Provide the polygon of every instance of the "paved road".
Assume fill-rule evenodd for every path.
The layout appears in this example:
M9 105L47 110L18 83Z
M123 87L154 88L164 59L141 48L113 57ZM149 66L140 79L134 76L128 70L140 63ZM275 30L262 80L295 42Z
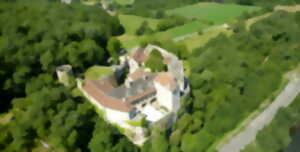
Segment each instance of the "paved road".
M235 136L228 142L220 146L219 145L218 151L221 152L238 152L243 149L243 148L254 140L255 140L256 134L267 125L270 123L275 116L278 110L282 107L286 107L291 104L296 97L300 91L300 77L298 77L293 79L289 82L285 88L269 106L259 115L248 124L245 129Z

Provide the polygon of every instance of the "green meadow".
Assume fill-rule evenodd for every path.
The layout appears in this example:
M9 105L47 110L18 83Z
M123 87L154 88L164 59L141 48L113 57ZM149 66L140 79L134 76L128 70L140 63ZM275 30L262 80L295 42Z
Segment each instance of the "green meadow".
M216 25L223 24L232 20L246 12L250 12L255 11L260 9L259 7L247 6L232 4L206 3L197 3L199 4L190 5L178 8L167 10L167 15L177 15L192 19L196 19L192 21L183 25L172 28L166 31L162 32L152 33L151 37L158 40L174 39L179 37L184 36L208 29ZM136 31L144 21L148 21L149 27L155 30L158 24L162 20L137 16L133 15L128 15L120 14L119 17L121 23L125 29L125 34L119 37L119 39L125 48L129 49L134 47L149 36L136 36L135 33ZM194 49L197 43L201 43L205 44L209 39L216 36L218 32L209 35L208 37L204 36L200 36L196 35L195 38L190 38L185 42L188 46L189 50Z
M210 26L209 25L201 23L202 22L197 21L193 21L193 22L188 23L181 26L176 27L168 30L164 32L160 32L156 34L156 35L160 37L161 36L167 36L171 38L174 38L182 36L193 33L197 32L206 28Z
M167 14L172 15L177 15L182 16L188 18L193 18L205 21L213 22L215 24L220 24L224 23L241 15L246 12L250 12L254 11L259 10L259 7L247 6L238 5L234 4L229 4L209 3L197 3L199 4L190 5L178 8L172 9L167 11Z
M191 52L195 49L203 46L211 39L215 38L216 37L220 34L222 33L227 35L231 35L232 33L232 31L224 29L216 29L211 31L205 32L201 35L198 35L198 34L190 38L188 38L182 41L180 41L180 43L185 44L188 50Z
M101 78L113 73L113 71L110 67L100 66L93 66L88 69L87 70L84 75L85 75L85 78L89 79L93 79L93 80Z
M136 31L141 25L144 21L147 21L151 29L152 28L154 30L159 22L159 20L155 19L142 17L133 15L127 15L121 14L119 15L120 23L124 26L125 30L125 34L134 35Z
M188 23L181 26L176 27L163 32L158 32L151 35L153 37L160 40L163 39L173 39L177 37L183 36L189 34L197 32L206 28L210 26L197 21L193 21L195 22ZM144 39L147 37L145 36L139 36L141 37L126 35L126 34L118 38L122 41L121 42L125 48L132 48L137 45ZM128 33L130 33L129 31Z
M115 0L115 2L121 5L130 5L134 3L134 0Z

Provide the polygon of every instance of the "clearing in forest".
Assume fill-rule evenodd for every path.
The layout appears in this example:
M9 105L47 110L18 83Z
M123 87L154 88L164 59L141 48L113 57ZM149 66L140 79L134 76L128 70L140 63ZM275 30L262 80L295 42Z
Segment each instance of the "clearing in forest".
M191 52L195 49L203 46L211 39L216 37L221 33L228 35L231 35L232 33L232 31L224 29L218 28L220 29L210 30L212 31L203 32L203 34L196 34L196 35L186 39L180 42L186 45L188 50Z
M138 37L136 34L137 29L141 26L144 21L146 21L148 22L148 26L153 30L155 30L157 26L157 24L161 21L157 19L142 17L133 15L129 15L121 14L118 16L121 24L122 24L125 29L125 33L121 36L118 37L118 38L121 42L123 45L123 47L128 48L128 49L135 46L139 44L139 39L141 39L141 37Z
M155 30L157 25L159 22L159 20L150 18L143 17L132 15L127 15L121 14L120 16L119 14L120 23L124 26L125 30L125 34L131 35L135 35L136 30L139 28L144 21L147 21L150 28L154 30Z
M209 3L197 3L199 4L190 5L182 7L169 10L167 12L170 16L171 14L183 16L189 18L193 18L198 19L204 21L211 22L215 24L222 24L241 15L246 12L251 12L259 10L259 7L251 6L245 6L233 4L229 4Z

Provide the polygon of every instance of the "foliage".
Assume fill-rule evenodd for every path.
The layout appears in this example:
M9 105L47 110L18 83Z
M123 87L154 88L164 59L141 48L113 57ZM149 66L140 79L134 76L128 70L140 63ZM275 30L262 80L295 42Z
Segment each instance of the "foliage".
M121 27L117 19L108 15L101 8L84 6L77 4L67 5L55 2L50 2L43 0L35 1L20 0L18 1L1 1L0 4L0 71L1 111L8 111L13 116L9 123L0 125L0 151L16 152L34 151L41 146L41 142L48 144L51 151L90 151L89 143L99 142L103 139L93 138L93 130L97 130L98 133L104 132L114 136L107 136L108 141L113 141L110 145L106 145L107 150L113 149L116 151L126 151L130 152L137 149L127 139L101 119L99 119L92 105L85 100L82 96L71 90L75 90L74 85L66 88L56 82L54 75L56 66L63 64L72 64L75 76L91 65L98 64L107 64L107 60L112 53L105 49L110 38L113 35L119 34ZM96 129L100 125L106 126L106 130ZM115 42L110 42L115 50ZM1 105L8 105L11 104L11 108Z
M110 37L122 33L122 29L117 18L109 16L101 8L84 6L77 4L68 5L44 0L34 1L23 0L11 1L5 0L0 2L0 82L1 112L8 111L13 115L9 123L0 125L0 151L31 151L43 141L47 143L52 151L78 151L149 152L153 151L174 152L205 151L213 143L235 127L277 89L280 83L282 74L298 64L300 56L299 35L299 13L291 14L284 12L278 12L268 18L255 23L247 33L242 23L237 25L231 37L221 34L207 43L204 47L197 49L190 54L185 46L169 41L155 41L151 40L177 55L180 59L184 59L189 63L191 72L189 79L192 89L191 96L182 101L182 107L178 114L178 120L170 130L162 130L154 131L151 139L140 149L135 146L114 127L103 121L88 102L78 94L72 92L74 86L66 88L55 82L55 67L62 64L71 64L74 68L75 75L94 64L101 65L107 65L109 56L116 58L120 46L118 42ZM138 14L142 14L150 16L156 15L161 8L173 8L189 3L194 3L194 0L183 1L179 0L152 1L138 0L133 7L122 10ZM264 141L270 140L274 143L287 142L286 135L283 141L266 135L273 134L272 129L259 136L259 145L269 147ZM149 64L155 68L154 63L161 63L162 55L156 55ZM288 117L287 121L294 120L294 117L289 117L290 108L287 113L283 112L279 114ZM145 20L139 20L136 30ZM279 149L279 145L270 148ZM253 0L254 5L260 0ZM150 27L156 25L148 22ZM291 109L293 114L298 112ZM286 134L281 131L277 134ZM160 67L156 70L165 69ZM133 35L135 30L131 30ZM283 123L281 118L277 118Z
M168 51L174 54L182 60L187 58L189 55L189 53L186 47L184 46L186 45L179 44L169 40L162 41L158 41L155 39L147 39L144 41L142 41L140 45L143 47L145 47L149 44L153 44L158 45Z
M131 142L124 138L120 138L121 135L120 134L117 129L118 128L113 128L106 123L102 123L102 121L98 119L96 121L96 126L93 133L93 137L89 144L90 151L93 152L100 152L98 151L105 152L121 152L119 151L126 152L136 152L138 151L137 147L134 147ZM115 140L118 139L120 140Z
M85 68L94 64L106 64L109 53L104 49L110 36L117 34L121 26L116 18L111 17L102 10L96 7L90 7L77 4L69 5L41 0L36 0L28 2L27 0L21 0L16 2L10 1L1 1L0 11L1 12L0 25L0 65L0 85L2 102L1 103L1 111L5 111L10 101L13 97L20 97L25 95L25 84L40 73L46 72L53 75L57 66L64 64L71 64L76 72L83 71Z
M130 14L139 16L148 17L154 18L158 16L160 16L156 14L161 14L161 10L165 10L165 9L178 7L183 5L190 4L196 2L195 0L155 0L149 1L139 0L135 0L135 2L129 7L118 6L117 9L121 12L125 14Z
M113 64L117 64L119 60L119 56L121 55L122 46L119 40L113 37L114 38L110 38L108 42L107 47L108 52L111 57L112 62Z
M172 15L174 16L171 16L165 19L160 22L159 23L157 26L157 30L160 31L165 31L174 27L182 25L186 23L187 21L187 19L183 17L179 16Z
M207 8L214 6L220 6L217 11L224 17L228 13L232 15L233 11L237 11L237 14L241 13L241 9L250 8L254 6L260 6L267 9L277 5L291 5L300 4L300 0L277 0L275 1L257 0L204 0L154 0L150 1L140 0L136 0L131 6L127 6L117 5L116 8L121 12L126 14L130 14L140 16L154 18L159 17L163 9L164 10L177 9L181 9L181 7L185 7L188 5L195 5L195 7L189 10L185 10L193 16L197 15L201 16L205 16L205 14L210 14L206 17L212 16L210 17L215 19L218 18L212 14L216 14L216 12L207 13L205 10L205 6L209 6ZM204 8L203 12L200 10L197 10L201 12L195 13L190 13L198 9L196 6L202 2L206 2L201 4ZM218 4L225 4L225 8ZM218 10L223 8L225 11L218 11ZM228 9L231 4L232 10ZM180 12L183 13L185 12Z
M198 21L193 21L191 22L190 22L180 26L177 26L168 30L164 32L160 32L155 35L158 37L165 37L167 36L173 39L195 33L201 30L205 29L209 27L209 25L204 24Z
M153 31L149 26L148 22L146 21L144 21L141 25L136 31L136 35L141 36L139 35L149 34L153 33Z
M136 33L137 29L141 27L141 25L145 22L147 22L149 27L150 28L154 30L156 29L156 27L160 20L156 19L149 18L137 16L131 15L126 15L122 14L118 16L121 24L124 26L125 30L125 34L132 35L134 35Z
M217 140L221 138L228 132L235 128L244 118L257 109L260 104L266 99L272 97L271 95L278 89L282 80L282 75L287 71L296 67L300 57L300 47L297 40L299 39L299 21L297 20L298 14L291 14L284 12L278 12L270 17L256 23L251 27L250 32L246 31L243 23L236 26L237 30L229 37L223 34L221 34L207 43L205 46L194 50L191 55L186 57L189 63L191 72L189 77L192 93L190 97L182 101L181 108L179 112L179 118L170 131L166 131L168 139L168 151L186 152L191 151L204 152ZM143 150L150 151L153 143L151 142L143 145ZM164 42L150 41L148 43L153 43L166 48Z
M192 151L196 149L200 152L207 150L214 141L221 138L224 134L236 127L246 116L252 112L279 87L281 80L281 75L297 65L300 57L299 48L300 46L296 43L299 36L298 32L299 26L296 22L294 14L289 14L285 12L277 12L272 16L253 25L249 34L241 25L237 33L233 34L230 38L222 34L216 38L207 43L205 47L195 50L188 59L191 70L191 74L189 78L192 89L192 98L184 101L184 113L177 122L173 131L181 133L179 136L183 137L179 144L182 151ZM196 139L202 139L201 145L199 142L195 143Z
M156 50L155 50L151 51L151 52L148 59L145 64L146 67L151 69L152 72L159 72L166 71L167 67L164 63L163 65L163 58L160 52ZM159 63L161 64L158 64Z
M284 149L288 146L291 141L290 132L289 132L291 127L300 121L300 96L298 96L291 105L286 108L282 108L276 115L274 119L272 120L271 124L266 127L257 134L257 139L247 146L245 148L242 152L269 152L280 151Z

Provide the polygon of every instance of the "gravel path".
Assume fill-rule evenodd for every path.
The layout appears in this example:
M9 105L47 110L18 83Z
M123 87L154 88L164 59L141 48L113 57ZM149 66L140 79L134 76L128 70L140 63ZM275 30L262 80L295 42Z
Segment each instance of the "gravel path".
M256 134L273 120L278 110L283 107L286 107L291 104L296 97L300 91L300 77L298 77L293 79L289 82L285 88L269 106L259 115L248 124L245 129L235 136L228 142L218 147L218 152L238 152L243 149L243 148L254 140L255 140Z

